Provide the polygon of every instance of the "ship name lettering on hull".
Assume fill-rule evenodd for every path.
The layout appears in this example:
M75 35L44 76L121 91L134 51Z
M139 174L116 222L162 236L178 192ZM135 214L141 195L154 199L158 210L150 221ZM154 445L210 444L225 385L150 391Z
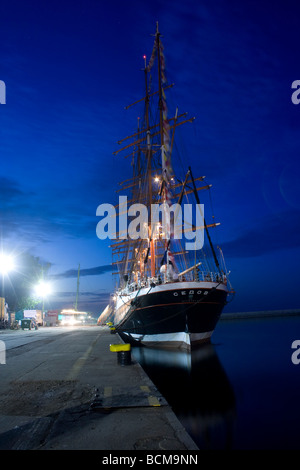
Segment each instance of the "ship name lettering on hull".
M207 295L209 291L207 290L203 291L201 290L197 290L196 293L196 295L202 295L200 294ZM188 290L188 295L194 295L195 293L195 291L194 290L190 290L189 292ZM181 295L187 295L187 291L180 291ZM175 296L175 297L179 295L179 293L174 291L173 296Z

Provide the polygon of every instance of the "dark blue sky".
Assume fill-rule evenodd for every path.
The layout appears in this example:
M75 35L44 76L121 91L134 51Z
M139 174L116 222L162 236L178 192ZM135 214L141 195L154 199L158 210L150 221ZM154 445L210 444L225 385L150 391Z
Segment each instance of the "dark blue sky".
M49 274L54 276L54 293L48 305L53 309L75 301L77 267L80 262L82 269L80 307L99 313L113 285L110 269L111 257L108 241L100 241L96 236L96 209L99 204L115 201L117 182L131 176L130 163L121 156L113 156L118 140L130 134L135 127L139 110L124 111L124 107L143 96L143 53L150 57L156 24L158 20L165 49L167 79L176 84L170 95L170 115L178 104L180 112L188 111L197 120L179 133L186 157L196 175L204 175L213 186L213 201L216 218L222 223L216 237L223 250L236 294L234 302L227 306L226 311L240 311L299 307L298 292L300 241L300 162L300 107L291 103L292 81L300 79L299 45L300 41L300 4L296 1L185 0L127 1L116 0L30 1L2 0L0 4L0 79L6 83L6 104L0 107L0 183L2 244L5 250L17 253L25 250L52 264Z

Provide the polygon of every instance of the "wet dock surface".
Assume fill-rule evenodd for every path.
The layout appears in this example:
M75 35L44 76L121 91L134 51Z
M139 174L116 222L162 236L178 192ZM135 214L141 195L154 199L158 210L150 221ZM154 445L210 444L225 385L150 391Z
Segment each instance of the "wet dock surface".
M123 365L118 362L117 353L110 351L110 343L122 343L117 335L112 335L107 327L95 327L73 328L41 328L37 331L6 331L0 334L0 338L6 346L6 362L0 365L1 378L0 389L0 449L79 450L197 450L197 447L178 420L165 399L148 377L132 355L130 365Z

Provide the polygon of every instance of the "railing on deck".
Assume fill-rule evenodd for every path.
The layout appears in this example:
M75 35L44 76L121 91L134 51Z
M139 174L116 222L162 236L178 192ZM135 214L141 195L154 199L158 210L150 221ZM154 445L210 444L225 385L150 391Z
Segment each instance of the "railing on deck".
M215 282L220 283L227 284L227 279L226 275L214 272L209 272L201 271L197 272L193 271L186 274L187 275L180 276L176 279L169 280L168 282ZM165 284L162 277L158 276L159 277L149 278L135 282L128 283L126 287L119 290L119 294L127 295L137 290L138 289L155 287L156 285Z

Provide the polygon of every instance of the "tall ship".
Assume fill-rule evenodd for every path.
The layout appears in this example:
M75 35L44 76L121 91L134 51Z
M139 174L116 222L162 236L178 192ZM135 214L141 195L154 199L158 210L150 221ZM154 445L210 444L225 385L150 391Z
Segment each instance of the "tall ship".
M117 157L120 153L131 162L131 175L118 185L119 202L116 206L116 230L111 247L113 256L113 273L116 277L116 290L111 296L110 310L115 330L125 341L138 343L146 346L190 349L204 342L208 342L232 291L223 255L219 247L215 247L209 231L219 224L212 218L206 221L206 205L200 202L199 194L209 193L208 202L211 198L209 184L205 184L205 176L195 177L191 168L182 159L179 165L185 170L181 174L175 168L175 155L177 151L175 136L179 131L179 126L193 122L194 118L174 110L174 115L169 117L167 96L173 85L167 82L165 58L161 35L157 24L153 49L149 61L144 57L144 71L145 96L134 104L143 106L143 117L138 118L134 133L118 142L120 146L114 153Z

